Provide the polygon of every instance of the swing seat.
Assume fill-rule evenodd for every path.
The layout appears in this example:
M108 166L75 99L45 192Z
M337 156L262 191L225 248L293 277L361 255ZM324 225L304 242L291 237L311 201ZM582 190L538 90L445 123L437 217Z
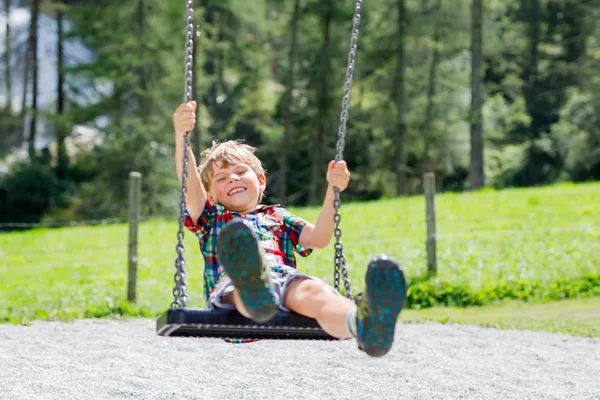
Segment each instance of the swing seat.
M205 337L239 339L271 339L294 340L339 340L328 334L320 328L316 320L302 316L296 313L279 310L275 317L268 322L260 324L245 317L235 310L211 309L178 308L168 310L156 320L156 331L159 336L180 337Z

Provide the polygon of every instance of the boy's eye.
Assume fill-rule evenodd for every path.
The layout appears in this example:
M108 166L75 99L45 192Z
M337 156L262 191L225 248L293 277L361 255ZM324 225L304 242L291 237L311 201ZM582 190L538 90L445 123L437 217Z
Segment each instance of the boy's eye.
M217 182L222 182L226 180L224 179L226 178L222 177L218 179Z

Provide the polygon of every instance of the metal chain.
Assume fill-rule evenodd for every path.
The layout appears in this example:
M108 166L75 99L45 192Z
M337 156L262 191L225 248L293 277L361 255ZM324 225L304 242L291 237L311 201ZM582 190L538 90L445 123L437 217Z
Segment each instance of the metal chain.
M338 132L338 138L336 156L335 160L340 162L343 158L343 152L345 144L346 128L347 123L351 86L353 77L359 30L360 21L361 17L360 13L362 5L362 0L357 0L353 20L353 24L346 76L345 89L342 105L342 109L340 117L340 124ZM339 291L340 281L340 273L344 281L345 297L352 299L352 292L345 259L341 237L342 232L340 227L341 217L339 210L341 206L340 192L338 188L334 188L334 206L335 212L334 216L335 228L334 232L336 240L335 249L334 288Z
M176 266L176 272L174 276L175 286L173 290L174 301L171 304L171 308L177 308L186 307L188 301L185 269L184 242L184 230L187 187L188 167L189 163L188 152L190 147L189 136L189 132L185 132L184 141L183 165L181 183L181 194L180 205L179 226L177 234L177 245L176 247L177 257L175 262ZM192 86L193 72L192 67L193 63L194 27L194 0L187 0L186 9L186 51L185 74L185 101L189 103L192 99Z

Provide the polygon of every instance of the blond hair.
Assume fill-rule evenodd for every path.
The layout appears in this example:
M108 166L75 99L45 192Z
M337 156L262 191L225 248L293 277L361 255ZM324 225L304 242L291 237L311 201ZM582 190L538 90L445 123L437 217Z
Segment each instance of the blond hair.
M245 163L254 171L259 178L266 178L266 172L260 160L255 154L256 148L235 140L228 140L221 143L213 140L212 147L205 150L201 153L201 161L198 169L200 173L202 183L206 191L209 192L213 176L213 165L218 162L221 164L217 167L226 167L240 163Z

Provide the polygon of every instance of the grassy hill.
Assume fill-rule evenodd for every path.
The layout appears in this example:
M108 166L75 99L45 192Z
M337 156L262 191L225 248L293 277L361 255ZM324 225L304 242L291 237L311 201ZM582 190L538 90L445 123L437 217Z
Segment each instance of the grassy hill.
M547 187L498 191L486 190L476 193L447 193L436 197L438 240L438 277L431 281L423 277L426 268L424 200L421 196L342 205L342 237L349 270L355 293L362 288L362 280L369 257L382 253L395 257L405 269L411 284L408 302L410 309L438 305L482 305L504 299L541 300L600 295L600 183L578 185L566 184ZM172 294L177 224L175 220L149 220L140 224L138 299L136 307L126 303L128 229L126 224L44 229L0 234L0 321L20 322L35 319L68 319L88 316L125 315L154 315L169 307ZM202 276L203 262L194 236L186 232L186 265L190 306L202 306ZM301 270L321 277L330 283L333 279L333 250L332 246L298 262ZM291 210L314 223L319 211L315 207Z

